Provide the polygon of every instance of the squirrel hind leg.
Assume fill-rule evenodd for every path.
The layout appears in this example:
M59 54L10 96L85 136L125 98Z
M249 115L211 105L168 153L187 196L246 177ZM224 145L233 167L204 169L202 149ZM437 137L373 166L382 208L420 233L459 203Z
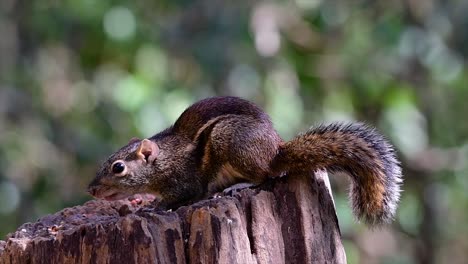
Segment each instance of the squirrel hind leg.
M210 135L213 146L213 152L221 159L224 157L229 157L229 164L242 180L258 184L264 181L271 173L270 165L277 152L279 146L282 141L269 120L262 120L261 122L257 119L246 116L233 116L224 120L220 120L213 128Z

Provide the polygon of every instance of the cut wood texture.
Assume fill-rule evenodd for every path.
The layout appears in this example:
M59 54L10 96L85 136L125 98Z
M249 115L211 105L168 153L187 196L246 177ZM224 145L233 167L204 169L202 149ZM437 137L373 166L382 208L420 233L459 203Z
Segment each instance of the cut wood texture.
M57 213L43 217L36 222L23 224L16 232L9 235L5 241L0 241L0 263L176 263L346 263L346 258L340 237L340 233L326 172L317 172L315 176L301 175L292 175L272 180L258 187L234 191L181 208L173 212L157 211L150 205L136 205L124 200L112 202L92 200L83 205L65 209Z

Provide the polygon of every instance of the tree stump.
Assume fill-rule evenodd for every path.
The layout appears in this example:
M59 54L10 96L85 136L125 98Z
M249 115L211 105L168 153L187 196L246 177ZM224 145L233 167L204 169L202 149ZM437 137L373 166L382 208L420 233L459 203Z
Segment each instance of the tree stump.
M5 241L0 241L0 263L173 263L346 263L346 257L341 241L339 228L326 172L317 172L313 177L306 175L291 175L271 180L259 187L244 189L238 192L223 195L180 208L173 212L155 210L150 205L140 206L124 200L112 202L94 200L44 217L33 223L25 223L15 232L9 235Z

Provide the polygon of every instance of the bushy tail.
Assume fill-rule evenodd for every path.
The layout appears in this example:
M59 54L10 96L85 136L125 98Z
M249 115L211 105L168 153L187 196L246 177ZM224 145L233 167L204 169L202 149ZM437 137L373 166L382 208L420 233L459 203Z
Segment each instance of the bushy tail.
M273 161L272 167L274 172L289 172L314 171L318 169L325 169L330 172L344 172L351 176L352 180L350 195L353 210L358 219L362 220L371 225L375 225L392 222L397 207L400 195L400 187L402 180L401 169L393 148L376 130L361 123L342 124L338 123L313 128L280 146L279 152Z

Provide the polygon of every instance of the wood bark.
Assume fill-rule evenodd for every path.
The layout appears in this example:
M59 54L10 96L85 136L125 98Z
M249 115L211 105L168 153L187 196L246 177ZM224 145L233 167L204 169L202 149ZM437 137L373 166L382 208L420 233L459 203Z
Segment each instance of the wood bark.
M65 209L54 214L46 216L33 223L26 223L0 243L0 263L179 263L346 263L346 258L341 241L339 228L326 172L319 172L314 175L293 175L271 180L261 186L228 193L187 206L182 207L173 212L156 210L150 205L136 205L124 200L112 202L92 200L83 205Z

